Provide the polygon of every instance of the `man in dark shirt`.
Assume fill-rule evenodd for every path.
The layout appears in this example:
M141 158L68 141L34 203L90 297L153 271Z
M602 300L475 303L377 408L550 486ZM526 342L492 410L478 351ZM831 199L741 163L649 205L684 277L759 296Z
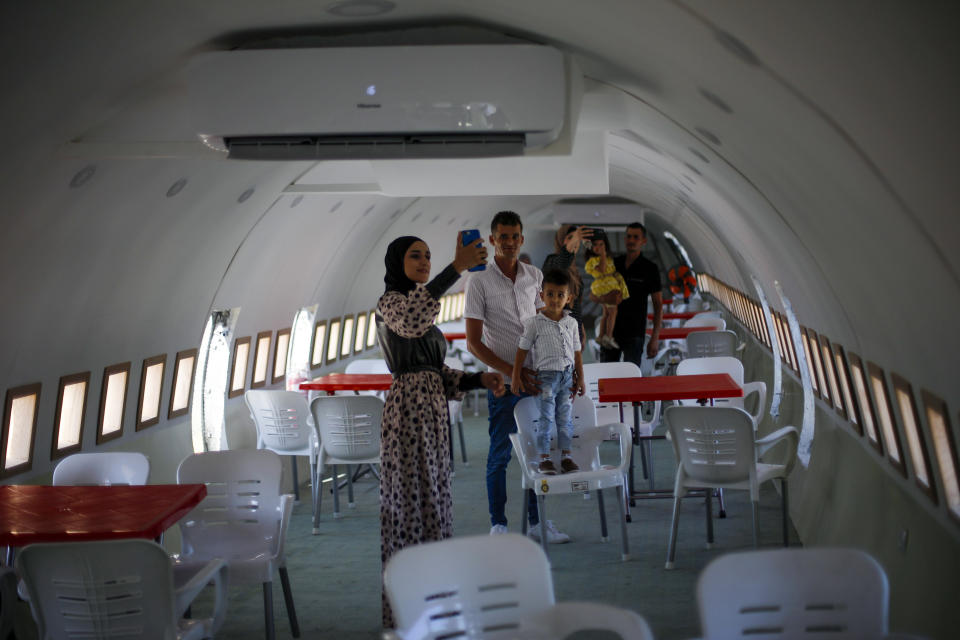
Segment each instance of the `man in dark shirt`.
M591 298L595 303L618 304L618 311L613 336L620 349L602 348L601 359L605 362L619 361L622 353L625 360L640 366L643 349L647 316L647 296L650 295L653 302L653 327L646 351L648 357L653 358L659 350L659 335L662 325L662 296L659 269L654 263L641 256L642 250L647 241L646 230L642 224L636 222L628 225L626 231L626 255L614 258L615 268L625 279L630 295L628 299L622 300L619 292L612 292L599 299L591 293Z

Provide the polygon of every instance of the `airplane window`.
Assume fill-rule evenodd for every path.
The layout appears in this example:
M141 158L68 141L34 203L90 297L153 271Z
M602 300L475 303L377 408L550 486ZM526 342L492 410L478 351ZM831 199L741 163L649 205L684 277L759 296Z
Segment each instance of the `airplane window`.
M856 354L849 352L848 357L854 387L861 412L863 424L868 440L878 451L882 453L882 448L869 395L865 374L861 360Z
M815 394L820 395L820 390L816 376L816 372L813 360L812 351L816 353L816 349L811 349L811 341L806 328L801 327L801 333L803 341L803 346L806 357L807 369L808 367L812 387Z
M166 360L166 353L143 360L137 415L135 430L139 430L159 423L160 405Z
M439 299L440 307L435 319L435 324L439 324L445 322L445 313L447 306L447 299L445 295Z
M311 341L314 335L315 320L317 305L300 308L296 313L293 321L285 369L286 373L286 381L288 390L299 391L299 383L306 380L310 377L311 359L313 355L311 348Z
M784 330L787 336L791 355L792 357L794 371L799 375L800 369L800 364L797 352L796 343L795 345L793 334L789 327L789 323L785 317L783 318L784 325Z
M942 482L944 489L948 512L955 518L960 520L960 480L958 474L957 448L948 419L947 408L944 401L927 391L922 392L927 420L930 430Z
M458 318L462 318L464 314L465 308L465 292L460 292L458 295L459 300L458 307Z
M101 393L99 422L98 427L97 444L122 436L122 431L130 367L130 362L105 367Z
M762 338L768 348L772 349L772 342L770 337L767 323L760 303L754 302Z
M244 394L246 376L249 359L251 340L251 336L235 339L232 361L230 378L231 382L228 394L229 399Z
M785 330L780 316L775 310L772 314L772 318L778 341L778 345L781 357L787 364L788 366L792 368L792 362L790 356Z
M845 407L846 415L849 421L855 425L855 430L862 435L862 431L860 424L859 412L852 394L852 383L849 370L846 365L843 349L840 345L835 343L833 346L835 366Z
M189 409L194 371L198 350L193 349L178 352L175 360L174 373L168 419L172 419L186 414Z
M911 385L904 378L893 372L891 377L906 439L909 453L916 481L922 490L936 502L936 491L933 483L928 451L919 424L919 418L915 404Z
M81 449L87 393L89 387L90 371L61 377L59 385L54 432L52 442L51 459L56 459Z
M314 332L313 347L311 361L311 367L314 368L320 367L323 363L323 357L325 344L326 330L326 321L321 321L315 323Z
M347 357L351 355L352 342L354 334L354 320L353 316L346 316L343 321L343 334L341 344L341 357Z
M813 359L813 364L817 377L819 391L822 398L829 404L831 400L820 353L818 336L813 330L808 328L807 330L810 349Z
M250 385L250 389L262 387L266 386L270 345L272 337L272 331L262 331L257 334L253 371Z
M369 319L367 335L367 342L366 344L367 348L371 348L375 346L377 342L376 325L375 319L376 310L372 309L369 313Z
M3 428L3 475L10 475L30 469L32 465L32 452L37 420L37 410L41 389L40 382L9 389L6 395Z
M816 417L814 391L815 380L810 362L810 348L805 349L796 353L803 396L803 407L802 420L797 451L798 459L805 468L809 465L816 426ZM806 337L804 329L799 325L790 300L783 290L781 284L776 279L773 283L780 299L786 319L788 332L791 336L802 341L806 348L807 343L801 336Z
M290 342L291 328L286 328L277 331L274 355L273 371L271 383L275 384L285 379L288 353Z
M338 356L341 323L341 319L331 319L329 323L329 339L327 353L327 362L328 364L337 360Z
M367 315L361 312L356 315L356 337L354 343L354 353L361 353L364 349L364 344L367 337L366 332Z
M847 417L841 400L836 373L832 356L832 352L829 340L821 334L820 339L820 343L823 367L825 371L831 398L836 409L843 417Z
M906 476L906 470L902 455L902 448L893 418L893 409L882 369L872 362L867 362L867 369L876 405L877 416L881 429L881 433L889 460L893 466Z

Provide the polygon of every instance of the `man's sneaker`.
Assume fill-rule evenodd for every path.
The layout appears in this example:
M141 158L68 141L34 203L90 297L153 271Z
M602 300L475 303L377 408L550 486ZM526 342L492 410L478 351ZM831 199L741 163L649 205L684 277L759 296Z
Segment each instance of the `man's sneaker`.
M492 526L490 531L490 535L499 535L508 533L507 525L497 524Z
M560 544L570 542L570 537L566 534L558 531L551 520L547 520L545 524L546 536L547 543L552 544ZM541 530L544 529L543 522L529 526L527 535L537 541L541 541Z
M566 457L562 458L560 468L563 474L579 471L579 467L572 459L572 458Z
M540 474L549 475L556 475L557 471L556 467L551 459L547 458L540 461L538 470Z

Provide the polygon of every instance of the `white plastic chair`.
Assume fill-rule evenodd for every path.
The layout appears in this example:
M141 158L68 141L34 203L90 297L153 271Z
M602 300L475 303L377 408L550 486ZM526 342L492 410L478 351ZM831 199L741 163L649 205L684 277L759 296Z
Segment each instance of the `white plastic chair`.
M831 548L797 548L730 553L717 558L705 568L697 581L697 599L704 640L761 636L770 639L805 638L883 638L888 630L889 583L882 567L869 555L859 550Z
M727 373L744 391L743 397L737 398L718 398L713 401L713 407L725 406L745 409L744 402L749 395L757 393L757 406L756 411L750 414L756 431L759 426L766 412L766 384L762 381L744 382L744 370L742 362L737 358L730 356L719 356L713 357L689 358L681 362L677 368L677 375ZM696 404L697 400L680 400L680 405L691 406Z
M536 397L525 397L514 406L514 416L519 431L509 435L520 464L523 489L533 489L537 498L540 521L546 522L544 503L546 495L596 491L601 522L601 539L606 541L608 536L602 489L616 487L622 544L621 560L629 560L629 543L626 528L623 489L631 451L630 428L620 422L597 426L593 402L587 395L574 397L572 412L574 435L570 456L581 470L575 472L555 475L544 475L539 472L540 455L536 446L536 434L540 416ZM599 453L600 444L614 432L619 438L620 456L619 465L601 465ZM555 434L551 442L551 456L559 461L560 455ZM523 515L527 512L528 492L524 491ZM547 535L540 538L543 549L547 554ZM526 533L526 517L522 517L524 528Z
M623 640L653 640L654 637L645 619L634 611L594 602L566 601L555 604L549 609L526 616L521 620L515 637L530 640L554 640L558 638L565 638L576 632L597 631L607 631L615 633Z
M548 610L554 603L554 593L549 563L545 554L528 538L515 534L458 537L404 548L391 557L384 570L384 585L398 628L383 637L410 640L431 640L441 638L504 640L518 638L517 630L523 617Z
M150 465L148 458L140 452L94 452L72 454L60 461L54 469L52 484L61 486L66 485L145 485L149 479Z
M183 551L173 559L178 573L214 558L223 558L228 566L230 584L262 583L264 597L266 638L275 638L272 591L274 572L279 573L292 635L299 638L299 631L284 554L284 547L292 509L293 495L280 495L282 468L280 456L269 450L227 450L190 455L181 462L177 472L178 484L206 483L207 495L202 502L180 521Z
M25 583L40 637L44 640L64 640L78 638L155 638L164 640L210 638L215 634L225 619L226 607L226 565L222 559L210 559L181 586L174 589L174 572L168 556L161 546L151 541L136 539L28 545L17 555L16 566ZM215 587L213 617L184 619L184 614L198 594L211 582Z
M687 495L689 488L749 490L752 506L754 546L759 544L758 504L760 483L781 478L784 546L788 546L788 504L786 479L795 463L799 434L793 426L784 427L756 441L751 415L742 409L731 407L674 406L665 409L664 416L678 462L674 490L674 504L666 568L673 569L681 499ZM761 463L759 457L782 441L788 442L780 464ZM713 545L712 498L708 490L706 500L707 548Z
M381 358L377 359L360 359L349 362L346 367L345 373L352 374L389 374L390 370L385 360ZM386 398L387 391L363 390L355 391L338 391L334 395L368 395L375 396L383 400L387 399Z
M320 433L321 443L317 475L320 488L326 465L333 465L332 479L334 502L334 518L340 518L338 487L336 465L347 464L349 477L349 465L380 464L381 423L384 406L384 401L372 396L322 396L314 399L311 404L311 411ZM322 491L321 487L315 494L316 503L313 514L313 535L318 534ZM348 486L348 507L354 507L352 481Z
M299 487L297 467L297 456L308 456L310 470L311 508L315 503L314 494L317 489L317 462L319 450L319 438L306 400L302 394L294 391L276 390L249 390L243 395L257 430L257 449L267 449L284 456L290 456L294 498L299 501Z
M732 356L736 353L738 340L736 334L728 329L720 331L701 331L690 333L686 340L688 358Z
M699 314L685 321L682 326L685 327L712 327L716 330L720 331L726 329L726 323L724 319L714 314L716 312L709 312L707 313Z
M450 399L448 402L448 407L450 422L450 433L449 437L450 447L451 471L453 468L454 452L453 437L453 426L456 422L460 440L462 461L466 467L469 465L467 457L464 435L463 422L463 401ZM457 357L451 356L447 356L444 361L445 366L455 370L465 371L464 363Z

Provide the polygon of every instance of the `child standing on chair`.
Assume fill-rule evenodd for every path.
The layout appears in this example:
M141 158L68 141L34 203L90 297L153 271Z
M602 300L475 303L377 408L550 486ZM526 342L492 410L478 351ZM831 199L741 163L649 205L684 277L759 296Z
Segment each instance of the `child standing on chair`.
M587 251L588 259L585 264L585 271L595 279L591 284L591 293L598 298L613 292L620 292L623 301L629 298L629 291L622 275L616 271L613 258L609 252L609 245L605 234L595 232L591 242L591 248ZM611 349L620 349L619 344L614 340L613 335L618 308L616 304L603 304L601 323L597 338L597 342L602 346Z
M572 399L574 392L583 396L585 389L578 323L564 307L570 299L570 276L567 270L552 269L545 272L540 295L545 305L538 314L526 320L515 359L512 380L518 391L524 392L521 371L528 352L533 350L540 389L538 397L540 419L537 434L537 446L540 457L539 472L554 476L559 469L550 457L551 436L555 424L561 457L559 468L562 473L577 471L578 467L571 457L573 429L572 420Z

